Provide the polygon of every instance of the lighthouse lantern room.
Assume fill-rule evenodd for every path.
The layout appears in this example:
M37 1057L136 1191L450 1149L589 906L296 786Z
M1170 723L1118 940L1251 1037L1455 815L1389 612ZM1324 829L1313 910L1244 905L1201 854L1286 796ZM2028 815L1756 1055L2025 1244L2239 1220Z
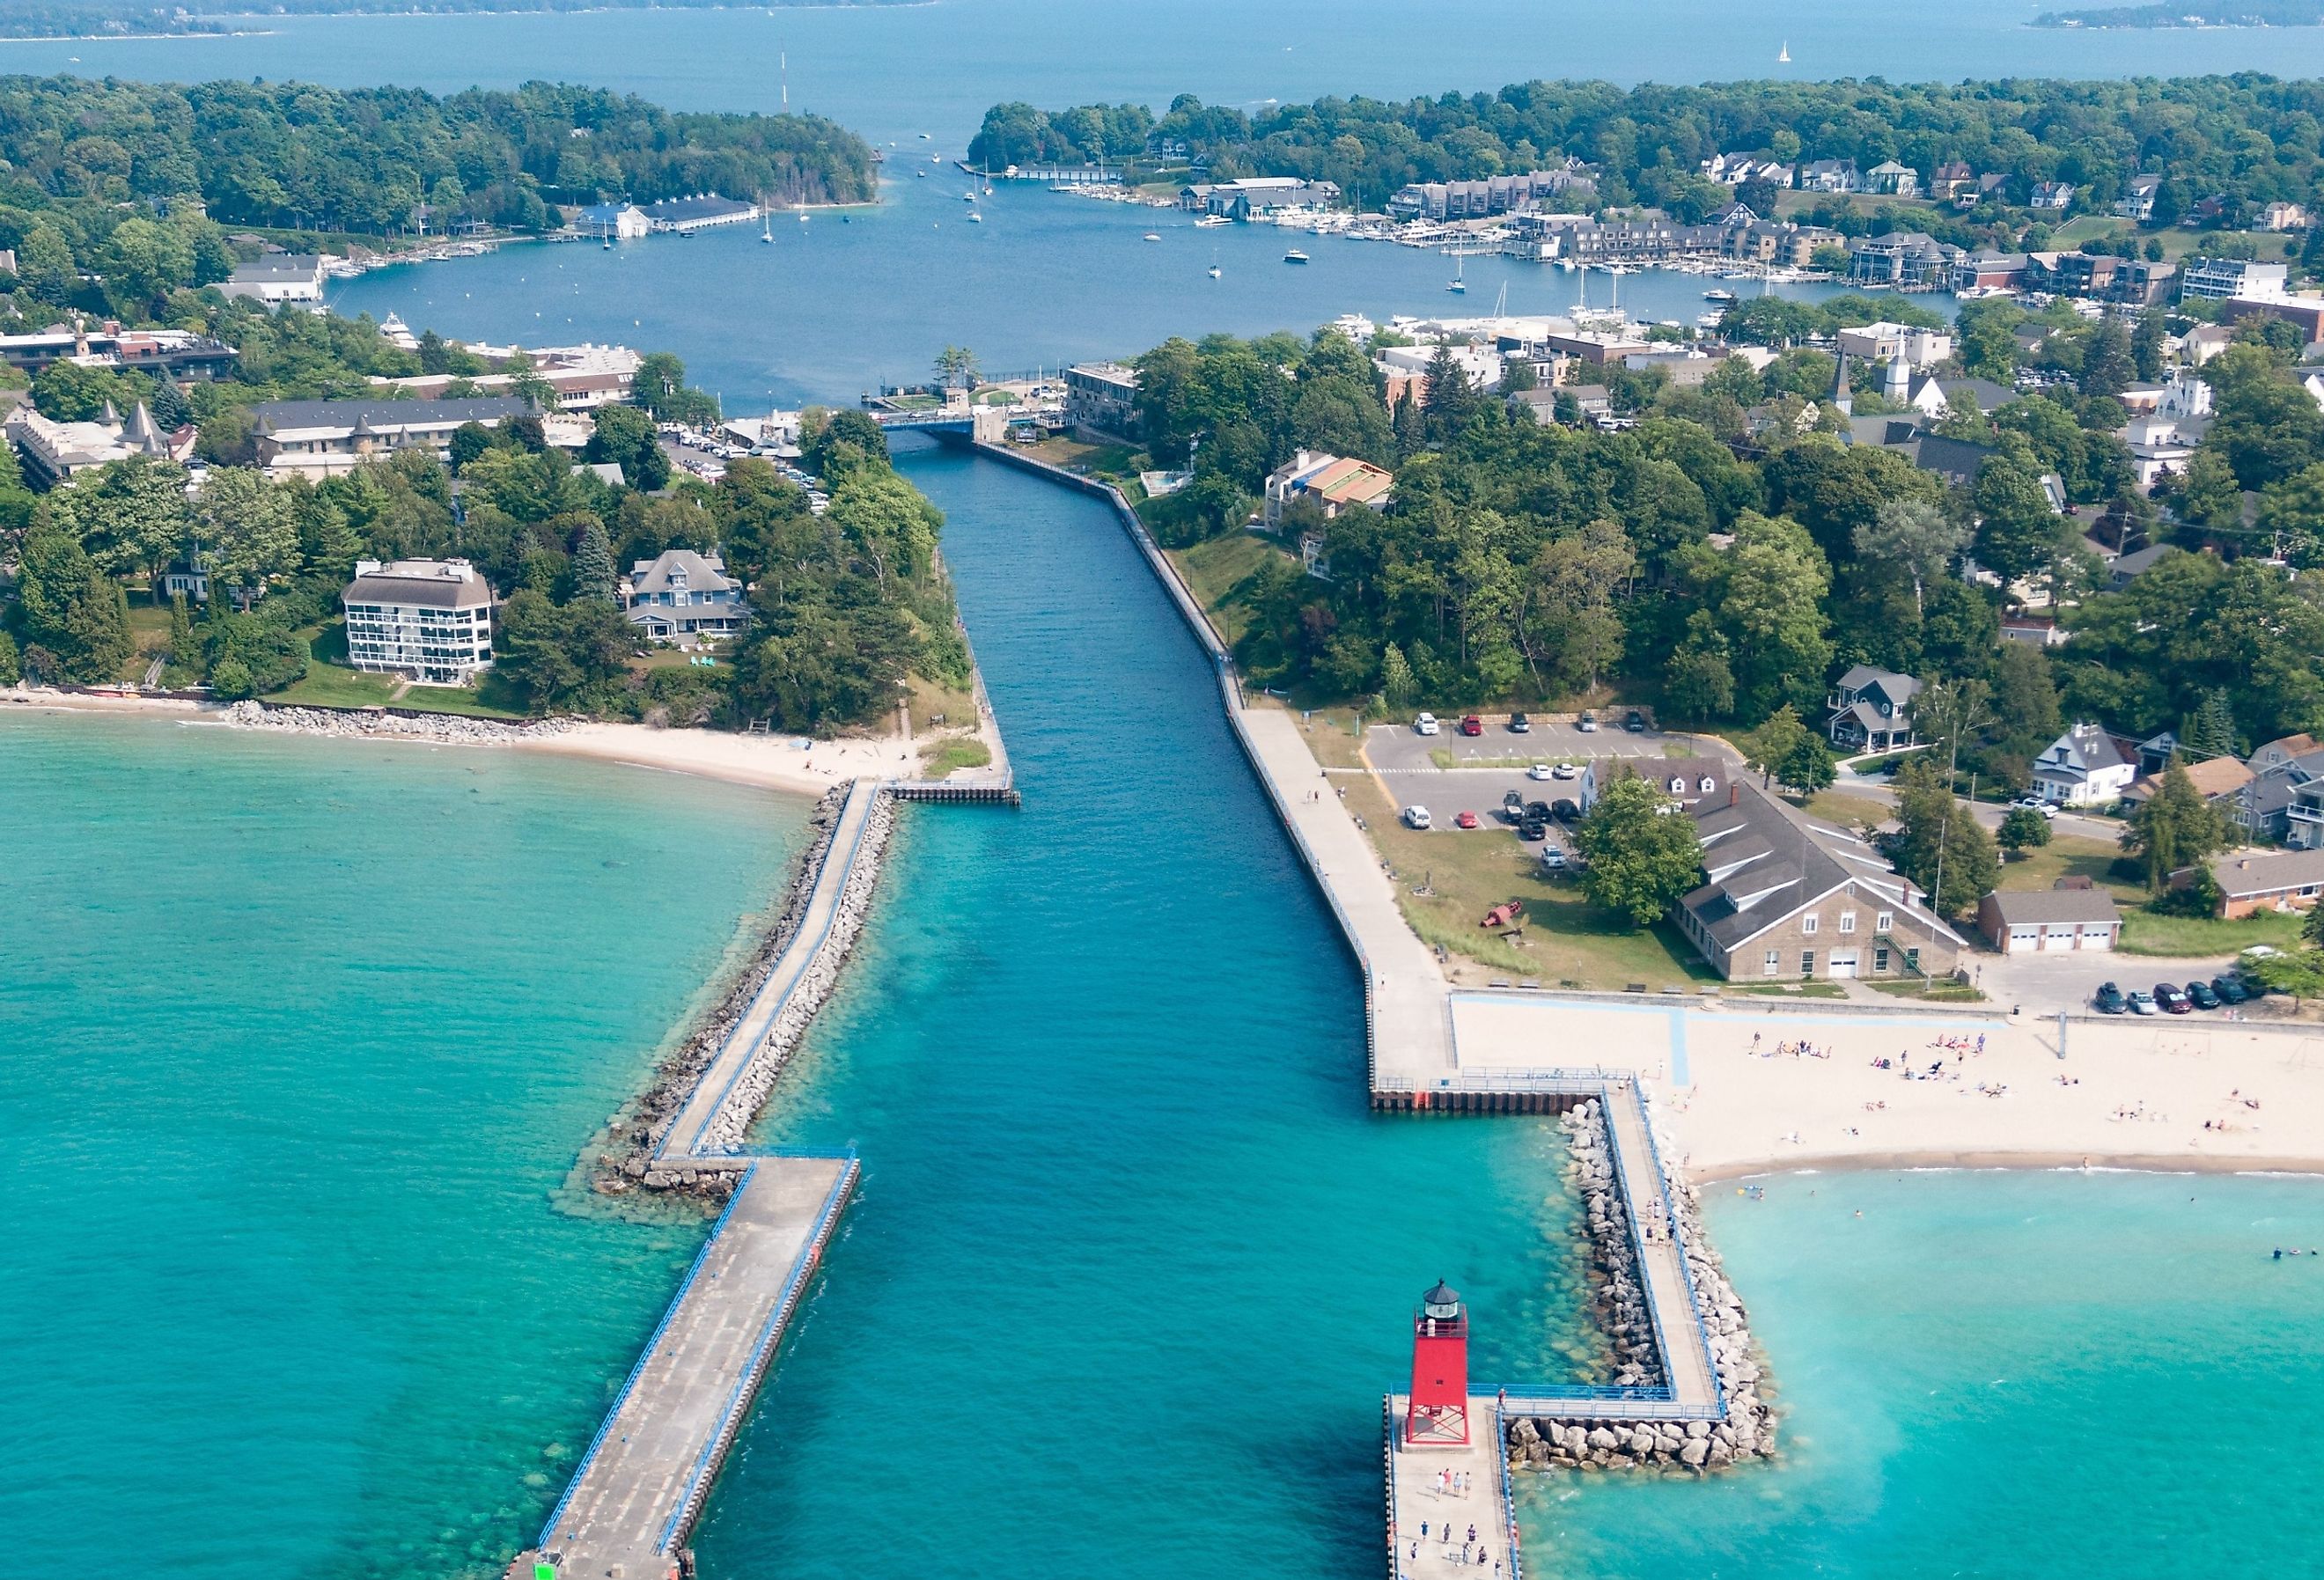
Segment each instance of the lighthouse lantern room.
M1461 1297L1442 1280L1422 1297L1414 1322L1413 1367L1404 1442L1410 1446L1465 1446L1470 1441L1468 1399L1468 1319Z

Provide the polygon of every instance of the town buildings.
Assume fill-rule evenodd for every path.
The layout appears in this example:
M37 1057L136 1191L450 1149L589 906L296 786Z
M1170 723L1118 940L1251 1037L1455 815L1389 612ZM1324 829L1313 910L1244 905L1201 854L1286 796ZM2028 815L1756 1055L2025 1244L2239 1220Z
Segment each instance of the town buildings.
M674 548L648 561L637 561L621 587L628 619L653 642L690 648L736 635L752 616L741 583L727 577L723 560L715 551L707 555Z
M2034 793L2056 805L2077 807L2106 806L2118 800L2136 777L2136 765L2116 739L2097 724L2077 723L2040 754L2030 772Z
M2285 291L2289 271L2286 263L2191 256L2185 260L2181 286L2181 296L2211 300L2281 295Z
M187 381L213 379L231 368L237 349L208 337L179 329L125 329L112 320L93 330L83 321L28 334L0 336L0 361L33 375L57 362L72 361L88 366L134 369L153 376Z
M625 202L589 205L579 210L573 222L575 230L591 238L609 241L642 238L653 228L645 213L634 205Z
M417 559L386 562L362 559L343 595L349 661L357 670L405 675L424 685L463 686L492 662L493 590L468 561Z
M2052 890L1999 891L1985 894L1978 905L1978 928L2000 954L2107 952L2117 947L2122 924L2119 910L2110 893L2086 884L2070 886L2063 881Z
M316 480L349 472L368 459L386 457L404 448L426 447L440 459L448 460L451 434L471 421L490 429L535 410L529 401L505 396L466 399L356 401L353 400L294 401L263 403L251 408L259 463L274 478L300 475Z
M191 424L171 432L161 431L143 402L124 420L108 402L99 420L63 422L43 417L29 404L19 407L8 419L5 431L20 456L28 478L42 487L54 486L84 471L138 455L183 464L193 458L197 431Z
M225 296L255 300L270 306L284 304L319 304L323 299L325 260L320 254L272 254L237 267L227 280L215 287Z
M1252 177L1215 183L1199 183L1182 188L1177 205L1185 210L1243 220L1287 209L1329 208L1338 206L1342 189L1329 180L1310 181L1297 177Z
M1730 979L1886 978L1951 973L1966 946L1964 938L1927 909L1923 894L1862 841L1810 818L1745 781L1733 781L1724 804L1715 801L1694 812L1707 882L1681 899L1673 918L1677 926L1722 978Z
M1136 432L1138 376L1135 369L1111 361L1073 365L1065 371L1065 414L1069 428L1127 438Z
M1859 327L1840 328L1836 337L1837 349L1857 358L1885 363L1901 359L1913 370L1925 370L1945 361L1953 355L1953 340L1950 332L1881 321Z
M2218 915L2230 919L2248 916L2263 910L2311 910L2324 892L2324 849L2305 848L2274 853L2246 850L2214 856L2206 864L2220 894ZM2173 873L2174 886L2181 883L2182 874Z
M1858 663L1841 675L1828 700L1827 735L1834 745L1849 752L1892 752L1915 744L1911 705L1923 685L1916 679Z
M2264 743L2244 760L2252 778L2235 791L2233 819L2254 839L2279 842L2300 848L2324 848L2324 744L2303 733Z
M642 205L641 211L652 232L680 234L743 223L761 217L759 205L707 192Z
M1406 184L1389 199L1386 209L1392 218L1442 220L1478 217L1524 211L1546 204L1595 197L1594 180L1579 165L1565 169L1539 171L1479 180Z
M1268 475L1264 483L1263 521L1270 530L1280 528L1286 508L1304 501L1318 505L1328 521L1344 510L1358 506L1384 511L1392 496L1393 475L1370 462L1302 449L1286 466Z

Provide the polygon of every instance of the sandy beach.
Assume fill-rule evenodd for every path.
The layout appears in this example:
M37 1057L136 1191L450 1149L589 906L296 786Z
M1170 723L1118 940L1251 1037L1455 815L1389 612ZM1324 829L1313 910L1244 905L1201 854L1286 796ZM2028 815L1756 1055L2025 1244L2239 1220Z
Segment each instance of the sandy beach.
M2057 1023L1941 1016L1855 1018L1835 1013L1776 1014L1460 995L1453 1001L1462 1064L1499 1067L1584 1063L1637 1070L1669 1113L1683 1170L1698 1181L1812 1167L2110 1167L2172 1170L2324 1172L2324 1026L2269 1016L2232 1022L2215 1015L2069 1022L2062 1053Z
M814 797L858 777L913 778L938 736L850 735L825 741L785 735L745 735L706 729L670 729L621 723L579 722L538 735L512 731L488 739L430 742L549 753L696 775L761 789ZM0 706L46 712L150 715L190 719L220 715L221 707L183 699L137 696L94 696L19 687L0 688ZM996 723L987 712L975 733L993 754L994 771L1005 770L1006 757ZM381 740L411 739L382 733Z

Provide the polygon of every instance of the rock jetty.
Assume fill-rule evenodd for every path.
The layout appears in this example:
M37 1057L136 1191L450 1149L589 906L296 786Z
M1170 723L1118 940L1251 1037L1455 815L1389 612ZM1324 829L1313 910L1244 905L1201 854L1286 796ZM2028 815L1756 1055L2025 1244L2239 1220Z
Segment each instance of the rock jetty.
M1505 1446L1512 1468L1638 1468L1699 1475L1774 1452L1775 1427L1741 1302L1703 1234L1695 1187L1674 1180L1674 1209L1728 1409L1724 1420L1682 1422L1622 1418L1622 1403L1615 1400L1586 1417L1517 1416L1508 1419ZM1586 1236L1598 1289L1597 1312L1614 1354L1617 1386L1651 1387L1663 1381L1664 1364L1638 1278L1629 1204L1622 1195L1612 1162L1603 1111L1595 1098L1577 1105L1561 1119L1572 1146L1572 1173L1584 1202Z
M392 737L472 744L507 744L563 733L573 727L574 720L556 718L528 721L503 721L444 714L415 714L377 709L343 710L299 707L269 707L252 699L234 703L217 715L218 721L235 726L338 737Z

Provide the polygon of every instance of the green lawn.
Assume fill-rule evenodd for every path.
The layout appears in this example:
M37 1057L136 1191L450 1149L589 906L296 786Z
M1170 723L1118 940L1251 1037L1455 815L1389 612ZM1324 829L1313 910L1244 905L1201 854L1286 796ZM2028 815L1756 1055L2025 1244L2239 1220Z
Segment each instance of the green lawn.
M1239 642L1251 623L1252 614L1238 597L1239 592L1270 558L1284 558L1283 550L1254 533L1237 531L1199 542L1188 548L1167 551L1196 599L1207 612L1229 645Z
M1813 817L1843 828L1877 826L1895 817L1895 808L1889 803L1870 798L1827 790L1809 798L1804 808Z
M401 698L391 698L398 681L393 678L315 661L300 679L265 698L275 703L337 707L394 707L417 711L512 720L530 716L489 674L474 689L414 686Z
M2061 876L2087 877L2094 885L2112 892L2126 906L2142 904L2146 897L2142 885L2115 877L2112 867L2121 854L2117 845L2107 841L2059 834L2045 846L2028 848L2020 858L2010 859L2002 865L1997 888L2010 891L2052 889Z
M2125 908L2120 950L2126 954L2170 956L2201 956L2230 954L2260 943L2288 949L2298 946L2303 916L2266 912L2238 919L2161 916L2139 908Z
M925 762L924 772L931 779L942 779L956 770L986 767L991 761L991 753L983 742L972 736L946 737Z

